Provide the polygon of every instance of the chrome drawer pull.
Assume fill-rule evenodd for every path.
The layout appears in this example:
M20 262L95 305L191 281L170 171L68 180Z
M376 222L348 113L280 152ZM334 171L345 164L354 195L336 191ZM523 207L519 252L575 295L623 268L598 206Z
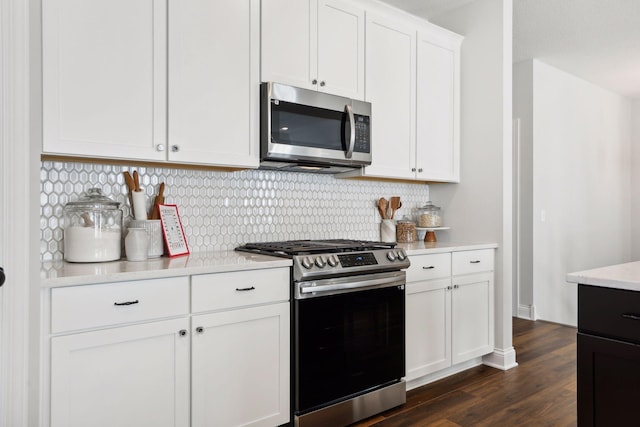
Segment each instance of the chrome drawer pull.
M432 269L436 268L433 266L423 266L422 268L425 270Z
M236 288L236 291L248 291L255 290L255 287L253 286L245 288Z
M640 315L636 314L622 314L621 316L624 318L632 320L640 320Z
M134 300L136 301L128 301L119 303L117 302L114 303L115 306L126 306L136 304L140 303L139 302L139 300Z
M480 260L471 260L470 263L475 264L480 263Z

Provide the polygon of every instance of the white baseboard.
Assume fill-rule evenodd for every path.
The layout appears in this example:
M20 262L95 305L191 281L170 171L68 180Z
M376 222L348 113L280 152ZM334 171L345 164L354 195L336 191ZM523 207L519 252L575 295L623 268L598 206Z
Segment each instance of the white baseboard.
M536 319L535 305L522 305L522 304L518 306L518 310L517 317L521 318L535 321Z
M483 364L492 367L503 370L509 370L519 365L516 361L516 353L514 348L511 347L507 349L495 349L493 353L487 355L482 357Z
M475 358L473 359L450 367L421 377L406 381L406 385L407 391L439 380L482 364L482 358Z

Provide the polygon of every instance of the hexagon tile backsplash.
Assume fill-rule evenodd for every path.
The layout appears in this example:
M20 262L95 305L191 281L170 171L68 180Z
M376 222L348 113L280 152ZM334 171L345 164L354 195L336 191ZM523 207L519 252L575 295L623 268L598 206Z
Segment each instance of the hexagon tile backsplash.
M380 219L376 209L377 200L381 197L401 196L403 206L396 214L398 218L411 214L429 199L429 185L342 179L329 175L253 170L230 172L147 167L136 167L83 163L43 161L41 165L41 191L40 195L41 215L41 260L62 260L63 208L68 201L74 201L90 187L99 187L105 195L121 203L126 224L130 217L126 186L122 171L138 170L149 207L160 183L165 182L165 203L174 204L178 206L190 250L194 252L218 250L230 250L244 242L340 238L378 240Z

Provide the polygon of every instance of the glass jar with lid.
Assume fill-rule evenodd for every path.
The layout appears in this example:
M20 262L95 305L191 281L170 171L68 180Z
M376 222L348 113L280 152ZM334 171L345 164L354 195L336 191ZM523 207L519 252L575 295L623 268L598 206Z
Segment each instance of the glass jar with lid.
M411 243L416 241L417 239L416 224L406 216L396 222L396 241L399 243Z
M422 228L432 228L441 227L443 223L441 208L435 205L429 200L424 206L418 209L418 226Z
M64 239L63 248L65 260L71 262L101 262L118 260L121 255L122 221L122 211L119 207L120 203L104 196L99 188L91 188L76 201L67 203L64 208Z

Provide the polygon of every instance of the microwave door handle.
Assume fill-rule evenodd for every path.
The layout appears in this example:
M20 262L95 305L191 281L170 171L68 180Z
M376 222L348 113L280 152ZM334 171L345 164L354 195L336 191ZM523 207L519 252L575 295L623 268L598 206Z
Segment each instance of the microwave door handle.
M349 118L350 127L349 140L349 145L347 150L345 153L345 158L350 159L352 156L355 146L355 120L352 108L349 104L344 107Z

